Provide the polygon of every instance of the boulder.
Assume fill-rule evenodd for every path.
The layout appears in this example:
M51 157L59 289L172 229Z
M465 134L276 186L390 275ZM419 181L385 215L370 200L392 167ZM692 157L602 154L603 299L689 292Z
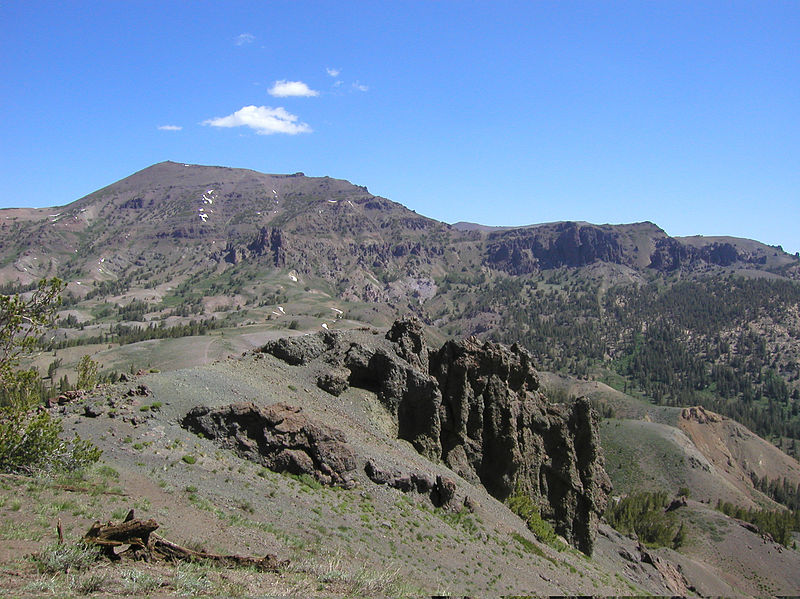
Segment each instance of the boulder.
M199 406L190 410L182 420L182 426L193 432L214 440L222 446L233 450L243 457L262 464L274 471L309 475L323 484L353 487L352 472L356 467L355 454L349 446L342 432L326 425L309 416L299 408L280 403L261 408L253 403L237 403L218 408Z
M337 397L349 387L349 384L346 376L338 372L331 372L319 375L316 381L317 387Z

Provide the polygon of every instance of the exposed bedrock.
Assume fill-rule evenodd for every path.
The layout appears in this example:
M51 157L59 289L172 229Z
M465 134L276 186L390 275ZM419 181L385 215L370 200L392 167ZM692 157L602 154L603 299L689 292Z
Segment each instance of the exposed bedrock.
M530 354L524 348L470 339L446 342L438 351L426 346L420 323L413 318L396 321L384 340L357 342L344 333L334 336L329 333L268 343L263 349L292 364L306 363L312 355L331 370L349 372L348 385L374 391L396 420L398 437L409 441L422 455L445 464L467 481L483 485L489 493L503 502L516 493L526 493L539 504L542 516L552 520L558 533L587 554L592 552L599 518L605 508L611 488L600 450L597 417L585 397L568 406L550 403L539 390L539 380Z
M356 467L356 459L342 432L326 425L310 417L300 408L278 403L262 408L252 403L235 403L217 409L199 405L187 413L182 422L183 427L217 441L221 446L232 449L244 458L260 463L274 471L310 475L323 484L349 487L353 485L351 473Z

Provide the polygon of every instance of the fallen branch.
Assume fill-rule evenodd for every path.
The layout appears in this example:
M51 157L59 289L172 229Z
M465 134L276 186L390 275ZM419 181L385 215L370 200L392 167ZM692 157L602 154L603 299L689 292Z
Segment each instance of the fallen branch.
M289 560L279 560L274 554L268 554L262 558L234 555L215 554L203 551L195 551L176 544L154 533L151 537L153 544L153 551L157 552L162 559L194 561L198 560L213 561L228 566L239 566L254 567L260 570L276 572L287 567Z
M213 561L229 567L238 566L254 567L262 571L270 571L275 572L288 566L289 560L280 560L272 553L261 558L257 557L209 553L204 551L196 551L172 542L154 532L159 526L155 519L141 520L135 518L133 510L130 510L124 521L119 524L94 522L83 538L83 542L101 547L104 555L112 561L119 561L124 558L139 559L147 561L155 560L176 561ZM128 546L118 553L115 549Z

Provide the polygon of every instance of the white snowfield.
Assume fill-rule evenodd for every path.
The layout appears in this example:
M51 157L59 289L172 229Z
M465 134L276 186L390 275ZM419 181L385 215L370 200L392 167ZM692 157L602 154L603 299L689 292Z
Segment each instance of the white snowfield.
M217 198L217 195L214 189L208 189L203 193L201 201L203 205L213 205L213 200ZM206 213L204 208L201 206L198 210L199 216L204 223L207 222L210 215ZM210 213L213 213L213 210L209 210Z

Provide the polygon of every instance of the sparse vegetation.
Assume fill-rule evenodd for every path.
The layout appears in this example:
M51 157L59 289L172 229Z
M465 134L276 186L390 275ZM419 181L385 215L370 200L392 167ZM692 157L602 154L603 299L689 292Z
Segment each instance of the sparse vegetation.
M84 570L90 567L99 559L100 553L99 547L90 545L80 542L74 543L57 543L48 545L31 557L39 572L46 574L66 573L70 571Z
M501 569L537 564L534 582L552 589L553 579L590 592L636 591L625 577L568 550L532 498L516 492L507 502L533 533L497 533L490 510L435 510L426 494L360 484L354 489L327 488L310 475L286 476L239 461L235 454L183 436L174 426L183 406L168 394L171 373L144 380L168 408L139 394L119 400L129 389L101 386L111 378L90 356L139 376L175 368L167 353L192 355L206 361L240 353L244 340L283 329L304 330L331 319L331 305L344 317L335 327L352 327L356 321L384 326L398 310L422 315L434 336L471 334L524 345L533 351L537 366L585 378L602 377L623 391L668 407L699 403L743 420L793 453L800 403L796 321L797 285L780 279L750 281L713 273L661 273L653 269L631 269L632 286L575 268L538 264L543 269L505 271L489 259L486 240L501 240L500 232L459 234L384 203L374 215L382 237L361 234L357 222L332 223L341 228L331 234L319 220L305 218L307 202L352 199L356 210L369 200L366 191L329 192L327 179L324 192L296 191L284 198L271 228L291 234L293 265L285 265L279 238L254 249L246 226L258 224L253 211L232 215L228 249L200 250L208 240L176 226L138 248L133 240L121 253L114 280L93 283L85 278L81 261L97 230L117 227L100 216L80 240L78 256L62 263L72 282L83 277L83 292L67 295L57 334L30 334L16 380L4 380L0 401L29 395L21 413L41 441L8 471L31 472L31 455L49 456L34 469L81 465L58 457L76 444L65 444L56 452L41 448L60 440L60 427L35 420L42 399L75 387L93 390L62 409L88 431L84 407L97 428L115 461L99 482L94 479L16 476L0 480L18 490L0 497L0 539L44 544L54 535L54 520L122 519L131 503L138 511L151 508L171 534L183 518L198 526L190 532L209 546L238 543L237 550L294 552L292 568L269 582L248 571L227 571L196 565L157 569L150 566L47 569L24 592L59 595L86 593L249 595L254 590L282 595L404 596L415 571L439 578L454 593L514 594L525 574L506 582ZM649 545L693 547L696 534L720 541L725 527L722 515L707 529L690 527L685 512L665 513L661 497L634 494L609 509L608 519ZM611 464L626 476L626 490L678 488L682 497L691 494L682 454L673 447L647 446L664 467L658 473L637 455L637 446L622 436L614 441L628 445ZM235 362L251 388L230 386L236 401L267 397L306 404L319 392L309 380L280 373L263 396L245 359ZM763 493L791 507L799 494L795 480L753 480ZM164 193L164 210L180 209L174 198L183 192L178 185ZM572 402L572 389L566 386L547 393L553 402ZM4 293L36 294L37 285L4 285ZM181 234L184 251L170 255L171 233ZM214 383L194 395L227 393L228 386ZM358 391L351 389L341 402L360 409ZM202 340L154 341L218 331ZM592 402L603 417L613 417L615 406ZM150 498L137 495L136 482L144 476L156 484L142 486ZM779 521L778 517L732 512L738 517ZM246 185L237 185L237 200L247 206ZM358 300L364 281L369 281L369 301ZM404 565L404 572L380 569L380 563ZM69 488L69 501L58 497L59 485ZM30 356L34 349L53 351L53 355ZM290 267L303 276L290 284ZM145 341L152 343L123 348L111 346ZM132 198L133 205L147 204L148 198ZM218 534L203 535L208 522ZM256 325L237 335L235 327ZM216 377L229 365L217 364ZM71 349L91 342L98 347Z

